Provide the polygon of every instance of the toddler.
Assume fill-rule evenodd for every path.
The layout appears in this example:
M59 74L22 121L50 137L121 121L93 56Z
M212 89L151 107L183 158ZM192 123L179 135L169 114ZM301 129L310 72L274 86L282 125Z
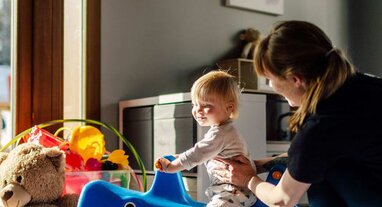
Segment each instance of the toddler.
M239 134L233 123L233 119L237 118L240 92L234 77L223 71L211 71L200 78L194 83L191 89L192 109L192 115L199 125L210 127L209 131L204 135L203 139L197 142L194 147L176 156L177 158L171 162L164 158L157 159L154 166L160 171L170 173L181 171L185 169L189 170L194 167L203 163L205 164L211 181L210 187L206 190L206 194L210 200L207 207L218 206L251 206L255 203L256 198L250 190L246 188L245 189L223 182L216 177L214 177L212 172L217 168L225 168L221 162L214 160L215 157L228 158L238 155L245 155L249 160L249 154L245 140Z

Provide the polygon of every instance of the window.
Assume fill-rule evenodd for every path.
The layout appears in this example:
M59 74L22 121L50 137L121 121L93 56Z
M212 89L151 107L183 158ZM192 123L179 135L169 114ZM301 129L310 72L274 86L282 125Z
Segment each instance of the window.
M11 38L11 31L12 13L12 9L11 0L0 0L0 142L2 146L10 140L12 130L11 101Z
M0 12L1 22L0 35L3 39L4 17L7 13L2 11L8 7L8 22L10 26L8 32L10 40L6 42L0 39L0 59L5 61L8 56L10 69L0 71L11 74L11 84L5 83L9 88L5 88L0 84L0 96L6 98L0 98L0 110L12 110L11 124L11 137L37 124L55 119L62 119L64 110L64 33L64 9L64 0L46 0L42 1L24 0L0 0ZM84 110L85 118L99 119L100 109L99 97L100 51L100 0L81 0L84 11L81 21L86 20L83 24L86 29L82 40L85 50L81 60L85 66L83 78L87 81L82 85L87 93L83 96L86 106ZM3 53L8 46L9 52ZM9 80L8 75L4 75Z

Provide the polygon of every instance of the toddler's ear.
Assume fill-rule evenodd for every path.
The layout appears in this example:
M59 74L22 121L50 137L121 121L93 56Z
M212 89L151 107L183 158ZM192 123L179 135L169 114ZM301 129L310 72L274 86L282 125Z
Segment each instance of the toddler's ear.
M228 113L232 113L234 108L234 103L233 102L229 102L226 106L226 110Z

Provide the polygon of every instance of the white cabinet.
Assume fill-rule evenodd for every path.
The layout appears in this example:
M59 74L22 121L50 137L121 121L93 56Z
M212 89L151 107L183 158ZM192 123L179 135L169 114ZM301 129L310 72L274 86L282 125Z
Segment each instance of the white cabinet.
M191 116L191 101L189 92L173 94L123 101L119 102L120 120L119 128L121 133L125 135L129 133L132 137L127 136L134 146L140 146L139 154L146 159L145 167L152 171L153 160L160 156L182 152L189 148L207 132L208 128L198 126ZM266 156L266 94L242 93L240 103L239 116L235 123L240 133L247 142L250 153L252 159L258 159ZM194 176L196 180L197 200L206 202L207 198L204 194L205 189L209 186L209 179L204 166L199 166L197 172ZM135 111L146 111L142 116L146 117L144 122L139 117L125 117L132 113L135 116L139 116ZM137 123L131 123L131 120L141 120L139 123L141 127L137 127ZM147 146L147 150L143 150L141 146ZM146 118L152 116L150 120L146 120ZM123 148L121 142L119 147ZM190 189L190 191L195 191L195 189ZM127 121L132 124L126 124Z
M192 116L191 111L192 106L190 102L186 101L186 102L166 104L156 105L154 106L153 121L153 127L154 131L153 140L153 153L154 159L166 155L178 154L185 151L195 144L197 138L194 133L196 124Z

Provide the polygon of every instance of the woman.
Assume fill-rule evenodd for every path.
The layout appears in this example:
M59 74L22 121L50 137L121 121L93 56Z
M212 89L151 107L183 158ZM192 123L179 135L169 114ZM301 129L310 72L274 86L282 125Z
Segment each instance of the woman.
M321 29L311 23L300 21L286 21L278 24L269 35L264 38L257 47L254 59L257 74L264 76L269 79L271 87L278 93L286 98L290 106L299 107L290 120L290 129L296 133L288 151L288 161L287 168L279 183L275 186L265 182L259 178L251 167L250 162L242 157L238 157L234 160L222 160L230 170L230 174L217 172L224 181L240 186L246 186L253 191L258 198L270 206L292 206L297 203L303 194L308 191L309 206L382 206L382 197L382 79L358 73L341 50L333 46L331 42ZM263 162L255 162L257 167Z

